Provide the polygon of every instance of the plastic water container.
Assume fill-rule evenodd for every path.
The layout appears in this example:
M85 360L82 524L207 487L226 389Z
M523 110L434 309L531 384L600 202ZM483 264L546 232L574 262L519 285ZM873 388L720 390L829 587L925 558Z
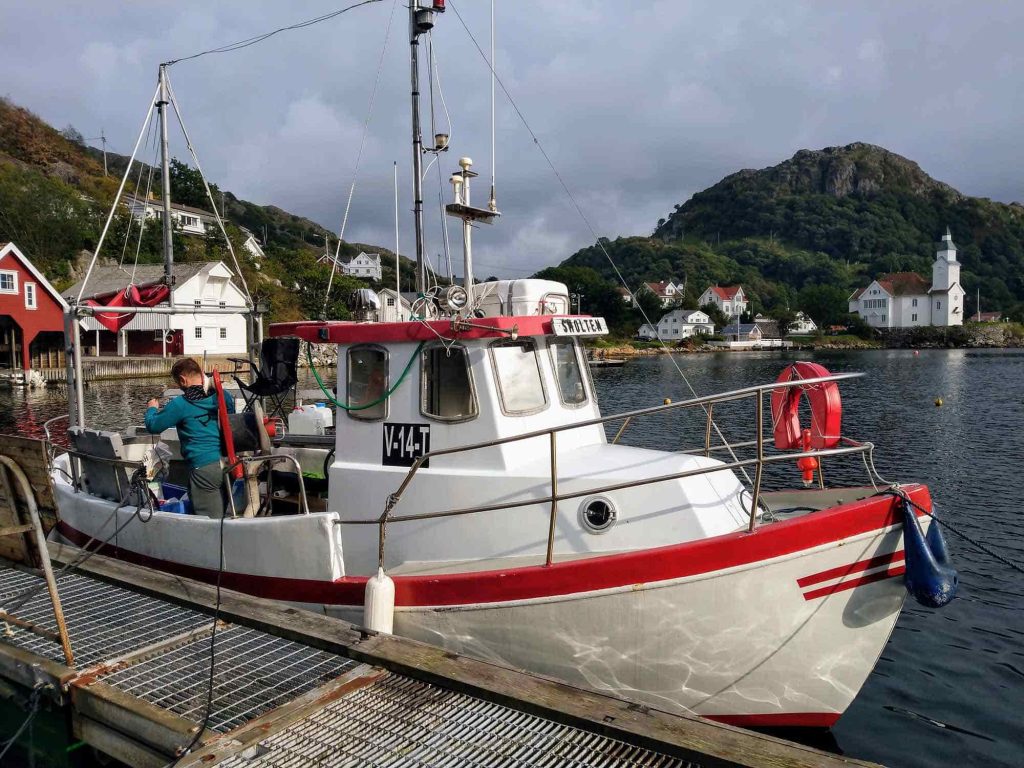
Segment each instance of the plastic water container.
M298 406L288 415L288 432L294 435L324 435L326 431L325 419L317 412L323 412L325 409L318 409L314 406Z
M324 419L325 423L325 427L329 428L333 427L333 409L324 402L319 401L314 404L315 406L317 415Z
M160 511L178 514L193 514L194 510L191 502L188 496L187 489L181 486L164 482L161 487L161 495L163 499L160 503Z

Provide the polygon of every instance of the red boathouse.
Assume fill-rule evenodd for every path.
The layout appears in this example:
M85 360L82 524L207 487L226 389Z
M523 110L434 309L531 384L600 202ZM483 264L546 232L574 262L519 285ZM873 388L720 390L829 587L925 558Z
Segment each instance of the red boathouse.
M63 363L63 315L67 305L61 296L14 243L0 243L0 369L28 371L35 367L60 367Z

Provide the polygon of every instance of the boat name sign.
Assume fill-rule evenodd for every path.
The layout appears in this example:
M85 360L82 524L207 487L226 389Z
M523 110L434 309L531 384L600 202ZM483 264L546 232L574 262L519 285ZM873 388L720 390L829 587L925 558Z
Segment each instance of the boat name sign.
M554 335L559 336L596 336L609 334L607 325L603 317L561 317L553 319L552 324Z
M430 449L430 424L400 423L384 423L382 432L383 440L382 464L386 466L400 466L411 467L416 459L428 453ZM428 466L429 460L422 466Z

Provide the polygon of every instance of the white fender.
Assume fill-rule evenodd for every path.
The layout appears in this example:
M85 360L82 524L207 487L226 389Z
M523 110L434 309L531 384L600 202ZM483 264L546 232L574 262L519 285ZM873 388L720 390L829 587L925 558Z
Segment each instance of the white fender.
M393 630L395 599L395 585L393 580L384 572L383 568L378 568L377 574L367 581L364 598L364 618L363 623L366 628L383 633L392 634Z

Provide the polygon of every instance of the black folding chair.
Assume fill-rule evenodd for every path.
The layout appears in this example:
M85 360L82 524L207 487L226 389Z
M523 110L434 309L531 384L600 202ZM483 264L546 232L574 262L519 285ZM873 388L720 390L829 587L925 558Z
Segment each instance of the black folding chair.
M253 379L251 383L243 382L237 375L233 376L240 389L246 405L245 410L251 411L256 400L263 399L264 411L268 417L284 416L285 397L298 381L297 362L301 341L295 337L265 338L262 344L258 369L248 365ZM249 364L245 359L233 360L237 364Z

